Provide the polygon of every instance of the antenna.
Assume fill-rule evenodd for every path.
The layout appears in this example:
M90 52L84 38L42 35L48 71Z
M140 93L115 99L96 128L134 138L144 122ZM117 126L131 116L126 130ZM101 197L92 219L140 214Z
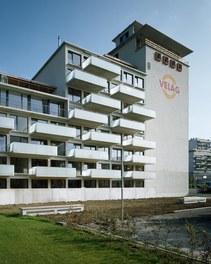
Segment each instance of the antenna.
M61 42L61 38L62 37L58 36L58 48L60 46Z

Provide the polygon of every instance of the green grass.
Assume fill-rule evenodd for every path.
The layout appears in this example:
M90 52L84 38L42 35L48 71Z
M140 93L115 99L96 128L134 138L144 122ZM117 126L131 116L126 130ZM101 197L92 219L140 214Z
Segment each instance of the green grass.
M44 263L67 264L96 264L108 264L153 263L158 264L169 263L180 263L180 262L171 260L166 257L156 255L156 252L149 251L134 248L119 241L115 241L106 237L92 234L79 230L71 229L38 219L39 218L31 218L17 217L17 215L0 215L0 263L15 264L39 264ZM181 263L185 263L183 259Z

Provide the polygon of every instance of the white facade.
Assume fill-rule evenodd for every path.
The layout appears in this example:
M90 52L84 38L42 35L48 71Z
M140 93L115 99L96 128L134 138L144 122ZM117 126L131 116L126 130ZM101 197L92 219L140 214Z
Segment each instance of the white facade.
M186 142L186 124L182 123L178 128L179 115L176 115L176 123L170 122L172 129L177 128L181 142L175 141L174 135L168 142L170 147L177 145L181 155L176 157L173 150L172 158L176 159L171 170L175 177L171 184L166 168L166 161L171 158L165 156L167 130L163 130L167 123L164 113L161 117L161 111L167 111L165 102L161 100L160 95L150 91L155 83L151 76L164 74L152 59L151 64L155 69L152 75L143 67L138 69L129 63L138 64L131 54L131 61L123 58L131 63L124 62L109 55L101 56L68 43L64 42L55 52L34 77L32 81L8 75L1 74L0 91L0 204L96 200L121 199L121 187L123 183L124 199L132 199L180 195L186 192L186 179L184 175L186 168L186 155L180 143ZM183 110L187 105L187 92L184 93L182 104ZM141 54L136 57L144 65L148 64ZM124 48L130 51L130 41ZM174 193L170 187L173 182L175 188ZM146 54L150 55L151 48ZM165 183L170 189L166 190ZM179 103L175 101L175 107ZM180 170L181 176L177 175Z

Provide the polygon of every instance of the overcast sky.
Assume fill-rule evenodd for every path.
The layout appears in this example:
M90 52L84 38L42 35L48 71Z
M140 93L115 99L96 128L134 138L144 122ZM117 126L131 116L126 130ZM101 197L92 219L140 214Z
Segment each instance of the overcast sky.
M60 35L62 41L67 41L86 49L101 54L105 54L114 48L113 38L135 20L143 24L148 24L184 45L195 51L185 59L189 61L190 67L190 77L189 86L190 90L189 109L189 137L211 138L211 22L211 0L111 0L0 0L0 7L1 11L0 20L0 72L7 73L18 76L31 79L58 46L58 36Z

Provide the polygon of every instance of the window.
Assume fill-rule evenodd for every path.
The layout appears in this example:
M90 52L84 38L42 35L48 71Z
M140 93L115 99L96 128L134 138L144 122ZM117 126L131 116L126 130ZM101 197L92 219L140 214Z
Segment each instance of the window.
M68 180L68 188L81 188L81 180Z
M65 167L65 161L61 160L51 160L51 167Z
M0 157L0 164L7 164L7 158L5 157Z
M112 160L121 160L122 150L120 149L112 149Z
M0 105L7 106L8 98L8 92L3 90L0 90Z
M21 95L17 93L10 91L8 95L9 95L8 98L8 106L10 107L17 108L21 109L22 105L21 104Z
M135 85L138 89L139 88L143 89L144 87L144 79L143 79L139 77L135 76L134 87Z
M112 183L112 188L121 188L122 184L122 182L120 181L113 180Z
M40 166L44 166L44 167L48 166L48 160L40 159L32 159L32 167Z
M27 132L28 130L28 119L27 117L19 116L11 115L11 119L12 118L14 119L15 129L15 130L20 131L22 131Z
M58 155L65 156L65 143L63 142L55 141L51 141L51 145L53 146L57 146L58 150Z
M87 188L96 188L96 180L84 180L84 187Z
M11 165L14 165L15 171L15 173L22 173L27 174L28 172L28 159L24 158L19 158L11 157L10 160Z
M101 169L105 169L109 170L110 168L110 164L106 164L102 163L103 164L99 164L101 165ZM112 174L112 171L111 172Z
M142 180L136 180L135 183L135 187L138 188L144 188L144 181Z
M129 165L125 165L124 167L124 171L133 171L133 166Z
M91 150L96 150L96 147L94 146L90 146L84 145L84 148L82 149Z
M0 189L6 189L7 187L7 180L5 179L0 179Z
M85 170L92 169L96 169L96 163L84 163L83 169Z
M129 32L127 30L127 32L123 34L120 38L120 43L121 43L126 40L129 36Z
M0 151L6 151L7 142L6 139L6 135L0 135Z
M64 117L65 113L64 108L64 104L62 103L58 103L50 102L50 107L49 114L51 115Z
M48 123L47 120L37 119L32 118L31 121L31 125L38 122L39 123Z
M80 149L81 147L81 145L79 144L68 142L67 145L67 149L69 150L76 149Z
M33 144L42 145L47 145L47 140L41 139L31 139L31 143Z
M81 91L73 88L68 88L68 97L69 101L77 103L80 103L81 101L82 96L81 95Z
M14 136L10 136L10 141L11 143L14 142L28 143L28 138L24 137Z
M112 170L121 170L121 165L119 164L112 164Z
M48 180L42 180L32 179L32 188L48 188Z
M68 63L71 64L78 66L81 66L81 55L73 52L72 51L68 51Z
M131 180L125 180L124 183L124 187L127 188L132 188L133 186L133 181Z
M98 183L99 188L110 188L110 181L108 180L99 180Z
M13 188L18 189L18 188L22 189L24 188L28 188L28 180L26 179L11 179L10 182L10 187Z
M51 188L66 188L66 181L62 179L52 179L51 182Z
M125 72L124 71L123 78L123 82L125 82L129 84L133 85L133 75L129 73Z
M144 166L135 166L135 171L144 171Z
M78 176L82 174L81 172L82 170L82 166L81 162L68 162L68 168L75 168L76 170L76 175Z

